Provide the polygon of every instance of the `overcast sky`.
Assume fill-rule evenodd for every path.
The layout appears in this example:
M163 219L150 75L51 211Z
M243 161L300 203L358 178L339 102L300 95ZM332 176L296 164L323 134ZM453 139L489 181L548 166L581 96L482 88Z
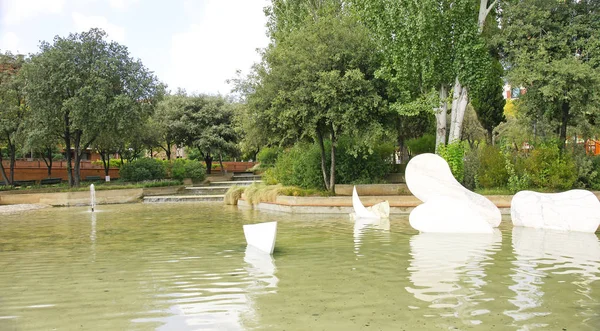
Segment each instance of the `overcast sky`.
M85 31L97 26L107 32L108 38L127 46L132 57L141 59L145 66L155 73L160 80L168 84L170 90L174 91L178 87L185 88L188 92L218 94L228 94L231 88L224 80L234 77L237 69L247 72L252 64L261 59L255 49L266 47L268 43L263 8L269 4L269 0L0 0L0 52L9 51L22 54L37 53L42 40L51 42L55 35L66 37L71 32Z

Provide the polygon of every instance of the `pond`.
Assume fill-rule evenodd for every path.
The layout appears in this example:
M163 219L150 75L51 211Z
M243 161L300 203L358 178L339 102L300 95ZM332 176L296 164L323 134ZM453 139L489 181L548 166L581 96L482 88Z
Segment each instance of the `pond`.
M53 208L0 217L0 330L380 330L600 330L600 243L596 234L554 232L511 227L510 218L505 218L499 231L493 235L447 235L419 234L408 225L408 216L392 215L390 221L371 224L351 222L347 215L295 215L261 212L216 204L149 204L103 205L93 214L86 208ZM257 255L246 248L242 224L279 220L276 248L272 258Z

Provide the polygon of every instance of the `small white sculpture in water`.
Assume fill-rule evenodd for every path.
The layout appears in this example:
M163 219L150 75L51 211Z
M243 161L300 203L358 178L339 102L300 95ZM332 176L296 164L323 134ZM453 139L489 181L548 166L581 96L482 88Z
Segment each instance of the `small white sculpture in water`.
M434 154L426 153L418 155L411 159L406 168L405 175L407 185L412 194L424 203L421 208L412 211L418 210L415 216L411 216L411 224L424 224L429 221L428 217L435 217L431 222L436 222L440 227L438 232L442 232L441 222L445 221L451 224L443 225L444 232L479 232L486 227L478 226L479 231L472 230L464 231L471 223L481 221L486 222L492 227L498 227L501 221L501 214L499 209L488 199L463 187L453 176L447 162L441 157ZM428 229L432 230L437 226L433 224L427 224ZM460 204L452 203L460 200ZM468 215L463 218L463 214ZM489 232L486 228L485 232Z
M91 211L94 212L95 210L96 203L95 190L94 184L91 184L90 187L90 199Z
M363 205L359 198L355 186L353 190L352 200L354 211L355 212L350 214L353 219L359 219L363 218L370 219L375 219L388 218L390 212L389 201L384 201L367 208Z
M530 191L521 191L515 194L511 202L511 217L514 225L527 227L549 229L567 231L574 231L594 233L598 228L600 224L600 202L596 196L591 192L584 190L571 190L560 193L541 193Z
M268 222L255 224L243 225L244 234L248 245L252 246L268 254L272 254L274 249L276 239L277 229L277 221L273 222Z

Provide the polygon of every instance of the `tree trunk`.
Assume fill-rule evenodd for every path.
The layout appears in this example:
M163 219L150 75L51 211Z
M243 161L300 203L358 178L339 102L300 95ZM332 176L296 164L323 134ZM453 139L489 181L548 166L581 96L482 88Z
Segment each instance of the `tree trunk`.
M328 190L330 189L329 184L330 186L330 183L328 179L326 168L326 161L324 143L323 135L321 132L317 132L318 142L320 148L321 156L321 168L325 185L326 189Z
M211 174L212 173L211 168L212 170L212 161L213 159L210 153L211 152L209 152L205 154L201 152L202 155L204 155L204 159L206 166L206 172L207 174Z
M448 143L452 143L458 141L460 141L461 137L462 125L464 118L465 112L469 101L467 88L464 86L462 86L457 77L455 80L453 95L452 108L451 123L450 132L448 140Z
M107 151L102 152L101 150L100 154L103 164L104 168L105 176L109 176L110 160L110 152L105 152Z
M568 121L569 119L570 105L568 101L564 101L562 105L562 114L560 132L560 146L562 151L564 151L566 146L567 128Z
M2 179L6 185L12 185L12 184L11 180L10 182L6 174L6 172L3 163L2 151L0 147L0 172L2 176Z
M225 168L224 168L222 159L222 155L223 154L219 153L219 162L221 169L221 174L224 175L226 174Z
M14 184L14 171L16 160L16 147L14 143L11 143L10 136L8 140L9 156L10 160L9 167L9 172L10 182Z
M69 185L71 188L74 185L72 169L71 143L70 121L69 120L69 113L68 111L64 113L65 131L63 136L65 143L66 155L67 169L67 173Z
M489 128L491 129L487 129L487 140L489 144L493 146L494 145L493 134L493 129Z
M330 174L330 178L329 191L332 193L336 192L335 191L335 165L336 161L335 157L335 153L337 142L337 137L334 132L336 131L332 131L331 136L331 155Z
M440 145L446 145L446 133L447 101L447 87L442 85L440 88L439 96L440 100L440 105L435 114L436 118L436 140L435 151L437 152Z
M75 156L74 165L73 182L73 186L78 187L80 186L80 174L81 150L81 132L79 131L75 133L74 140L74 158Z
M52 148L46 148L45 153L47 153L44 157L44 153L41 154L44 161L46 165L47 169L47 177L50 178L51 176L53 159L52 156Z

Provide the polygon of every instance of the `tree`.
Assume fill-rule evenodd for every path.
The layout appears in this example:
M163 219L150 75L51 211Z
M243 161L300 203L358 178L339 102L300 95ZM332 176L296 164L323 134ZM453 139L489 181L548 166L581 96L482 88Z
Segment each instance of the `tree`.
M67 159L67 171L70 185L78 186L80 182L80 163L83 152L97 139L108 124L117 126L119 130L116 134L124 132L142 122L152 113L154 105L160 98L162 87L157 81L154 75L144 67L141 61L130 58L126 47L114 42L107 42L105 33L97 28L87 32L72 34L65 38L56 36L52 44L43 41L40 46L40 53L33 56L31 62L24 67L25 76L27 80L27 93L32 113L39 121L45 123L63 138Z
M233 110L228 102L222 96L208 96L202 95L189 97L189 99L180 111L174 112L180 116L174 120L172 124L175 140L179 144L197 148L206 163L207 173L211 174L212 163L215 156L218 156L222 171L224 171L222 164L222 155L234 152L237 148L236 144L237 138L233 123Z
M503 72L503 68L498 60L494 60L490 74L486 78L481 86L472 93L472 105L477 115L478 120L487 132L487 137L488 143L493 144L493 129L499 124L505 120L504 109L506 102L502 95L503 91L503 82L502 78Z
M461 129L466 107L469 102L468 89L474 87L482 80L490 64L486 46L480 35L489 13L496 3L495 1L489 5L487 0L480 0L479 11L474 0L426 0L420 1L402 0L398 1L376 0L352 0L350 2L362 21L366 22L384 55L384 61L378 75L388 80L396 89L396 101L390 106L405 115L413 114L417 111L435 111L437 121L436 146L446 143L446 121L448 94L452 86L451 120L449 138L451 142L460 139ZM437 103L432 96L432 90L437 91Z
M23 130L26 119L27 107L25 100L25 82L22 78L21 70L25 62L24 56L20 55L14 55L9 52L0 55L0 141L6 144L10 161L9 166L9 174L7 177L3 162L2 149L0 144L0 173L4 182L12 185L14 181L14 171L18 141L16 136Z
M164 150L168 161L171 159L171 151L176 142L176 135L174 127L175 121L181 117L186 106L190 104L190 99L186 94L184 90L178 90L175 94L166 96L158 105L156 111L150 119L149 125L154 133L154 146Z
M335 153L339 137L345 133L365 134L376 131L370 130L381 119L387 108L381 96L383 82L375 78L374 74L379 61L377 53L373 52L374 46L364 28L352 18L344 14L330 14L330 7L325 6L321 8L315 7L310 16L300 19L301 24L284 34L271 36L275 39L265 51L262 63L254 69L257 76L254 92L248 96L248 104L252 111L267 127L268 133L280 139L283 144L301 139L311 139L318 143L321 153L321 169L325 186L328 190L333 191L335 187ZM330 166L328 172L325 151L325 140L331 140ZM277 21L278 17L270 18Z
M568 125L579 122L594 121L599 114L600 98L598 92L600 86L600 5L597 1L583 0L550 1L537 0L527 1L511 2L509 6L503 8L501 46L506 61L509 66L508 77L513 86L524 86L528 91L521 100L528 110L527 116L531 118L543 117L552 119L561 124L557 128L561 146L565 147Z

